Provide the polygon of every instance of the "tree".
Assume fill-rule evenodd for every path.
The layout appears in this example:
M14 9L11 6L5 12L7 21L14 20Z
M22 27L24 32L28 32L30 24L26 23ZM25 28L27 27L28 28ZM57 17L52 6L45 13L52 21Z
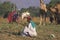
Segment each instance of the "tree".
M51 1L48 5L48 6L53 7L54 7L57 2L60 2L60 0L51 0Z
M39 11L39 7L30 7L28 8L22 8L20 11L20 16L21 14L22 13L27 11L30 12L31 16L34 16L39 17L40 15Z
M31 16L39 17L40 15L39 11L39 7L29 7L28 9L31 14Z
M6 14L6 16L7 16L9 12L10 12L14 9L16 8L13 8L17 6L12 3L8 2L3 2L5 3L1 3L0 6L0 15L2 15L2 16Z

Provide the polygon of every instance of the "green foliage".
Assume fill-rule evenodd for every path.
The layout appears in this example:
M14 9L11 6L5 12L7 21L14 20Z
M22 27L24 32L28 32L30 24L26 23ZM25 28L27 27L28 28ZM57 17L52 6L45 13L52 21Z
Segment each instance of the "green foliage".
M54 7L56 3L60 2L60 0L50 0L52 1L48 4L50 7Z
M20 11L20 13L27 11L31 13L31 16L40 16L39 9L41 8L37 7L30 7L28 8L22 8Z
M5 3L1 3L0 6L0 15L4 15L9 13L10 12L14 9L14 6L17 6L12 3L8 2L3 2Z
M28 9L31 14L31 16L40 16L39 9L41 8L37 7L38 8L34 7L29 7Z

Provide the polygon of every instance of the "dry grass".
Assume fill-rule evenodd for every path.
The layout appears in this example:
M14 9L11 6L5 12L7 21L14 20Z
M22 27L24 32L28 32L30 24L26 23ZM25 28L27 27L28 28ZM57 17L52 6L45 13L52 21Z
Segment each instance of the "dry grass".
M24 37L20 35L17 34L22 31L25 25L22 23L18 23L20 24L14 23L16 22L8 24L6 20L7 19L0 18L0 40L60 40L60 25L54 25L50 24L52 25L41 26L37 25L36 29L37 29L38 36L36 37ZM39 20L40 19L36 18L33 18L33 19L35 23L39 23L38 19ZM54 37L50 37L51 34L54 34L55 35L55 39Z

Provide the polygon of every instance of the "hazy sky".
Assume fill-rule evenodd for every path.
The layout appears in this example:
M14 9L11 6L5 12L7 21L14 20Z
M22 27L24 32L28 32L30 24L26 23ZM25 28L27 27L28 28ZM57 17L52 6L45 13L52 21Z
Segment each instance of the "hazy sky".
M4 2L5 1L10 1L18 6L16 7L20 9L23 8L29 8L27 7L32 6L39 7L40 5L40 4L39 0L0 0L0 1ZM45 3L49 3L51 1L49 0L44 0Z

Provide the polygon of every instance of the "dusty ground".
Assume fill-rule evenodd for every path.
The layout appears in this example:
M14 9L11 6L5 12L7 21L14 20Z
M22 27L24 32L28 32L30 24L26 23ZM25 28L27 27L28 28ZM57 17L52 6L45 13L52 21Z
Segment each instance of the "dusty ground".
M60 40L60 25L56 25L52 24L44 26L40 26L38 25L36 26L37 32L38 33L37 37L24 37L18 34L20 32L23 30L25 24L19 23L20 24L14 23L9 23L11 24L7 23L8 22L4 19L5 20L1 19L0 22L0 40ZM55 37L51 36L52 33Z

